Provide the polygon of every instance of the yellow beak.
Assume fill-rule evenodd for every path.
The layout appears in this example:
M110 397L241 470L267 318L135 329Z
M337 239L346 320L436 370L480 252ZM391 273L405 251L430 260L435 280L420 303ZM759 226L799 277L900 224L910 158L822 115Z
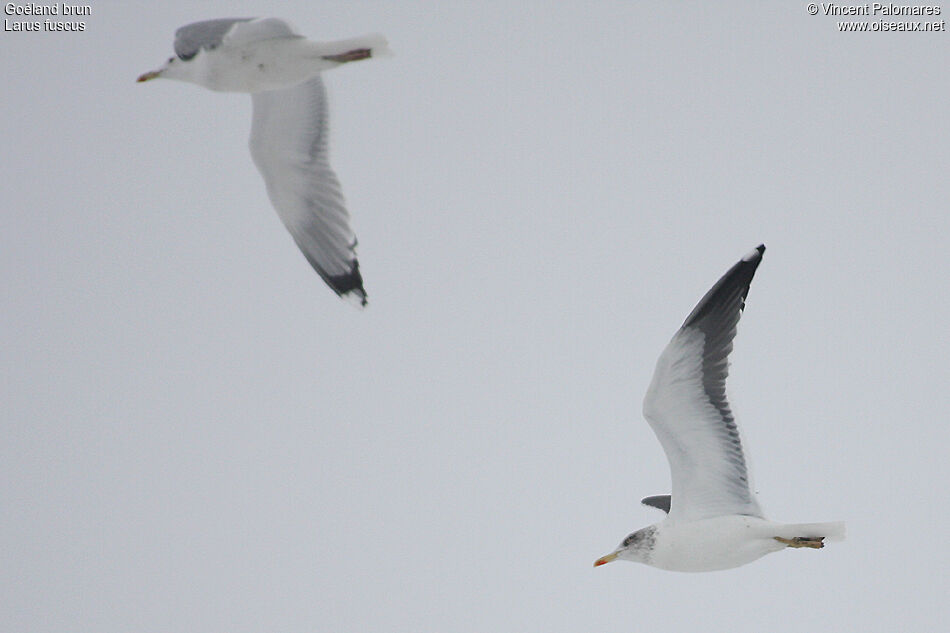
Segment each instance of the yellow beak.
M600 558L594 562L594 567L600 566L613 561L618 558L617 552L612 553L604 556Z
M137 82L142 82L150 80L160 76L160 71L150 71L145 73L138 77Z

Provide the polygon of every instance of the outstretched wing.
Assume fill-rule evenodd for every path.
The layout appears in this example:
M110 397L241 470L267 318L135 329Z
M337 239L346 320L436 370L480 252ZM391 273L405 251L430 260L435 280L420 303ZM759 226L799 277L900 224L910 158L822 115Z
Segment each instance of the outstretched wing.
M726 397L725 384L728 373L728 356L732 349L737 326L752 279L766 248L760 245L729 270L700 301L660 356L644 402L644 414L667 454L672 476L672 502L669 514L670 519L693 520L731 514L763 516L750 488L747 468L738 431Z
M366 296L355 250L357 240L351 227L340 185L328 162L327 143L327 106L324 85L318 76L290 88L252 94L253 116L250 144L252 157L266 184L269 197L278 214L308 261L330 287L340 296L352 295L365 306Z

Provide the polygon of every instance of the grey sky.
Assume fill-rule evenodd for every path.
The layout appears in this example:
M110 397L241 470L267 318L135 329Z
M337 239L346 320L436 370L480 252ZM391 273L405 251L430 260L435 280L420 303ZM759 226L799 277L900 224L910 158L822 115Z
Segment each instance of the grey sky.
M368 631L930 631L949 621L946 547L950 338L946 333L950 180L948 36L940 33L838 33L834 18L808 15L805 2L672 6L662 3L259 2L93 3L83 33L0 33L4 150L0 152L3 388L0 427L0 630L13 632ZM777 521L848 521L849 539L819 551L784 551L737 570L703 575L674 574L623 562L592 570L592 561L661 514L636 504L642 496L669 492L667 461L639 410L657 356L690 309L729 266L760 241L767 245L737 337L729 388L765 513ZM360 313L323 286L277 218L249 156L250 99L169 81L135 84L135 78L170 56L174 29L199 18L270 15L285 18L313 40L385 32L396 56L330 71L331 155L353 218L370 306Z

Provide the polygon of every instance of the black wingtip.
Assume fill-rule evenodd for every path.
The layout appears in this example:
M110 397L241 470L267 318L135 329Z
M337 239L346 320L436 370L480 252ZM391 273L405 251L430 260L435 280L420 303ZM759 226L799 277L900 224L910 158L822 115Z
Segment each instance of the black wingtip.
M329 276L324 277L326 282L340 297L356 299L359 303L360 307L365 307L368 303L367 294L363 286L363 280L359 268L358 261L354 260L352 269L343 275Z
M360 272L358 260L352 259L349 271L336 275L330 275L325 272L321 265L302 248L302 253L321 278L339 297L356 301L360 307L365 307L368 303L367 294L363 286L363 279Z
M766 249L765 244L761 244L746 255L723 275L720 279L706 294L686 319L683 325L685 327L696 324L712 312L716 310L728 310L728 305L738 297L738 310L742 311L744 307L744 302L749 290L749 286Z

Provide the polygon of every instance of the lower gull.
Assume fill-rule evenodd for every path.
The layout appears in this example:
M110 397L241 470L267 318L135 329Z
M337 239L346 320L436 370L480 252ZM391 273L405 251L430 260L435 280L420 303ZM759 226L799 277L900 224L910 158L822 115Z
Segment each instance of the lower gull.
M695 572L722 570L745 565L769 553L788 548L823 548L825 539L844 539L844 522L787 524L766 520L749 485L749 477L737 427L725 394L729 355L751 281L766 249L762 244L733 266L704 296L661 354L644 402L643 411L670 461L673 494L643 498L642 502L668 513L663 521L628 535L616 550L594 562L596 567L621 558L672 571Z

